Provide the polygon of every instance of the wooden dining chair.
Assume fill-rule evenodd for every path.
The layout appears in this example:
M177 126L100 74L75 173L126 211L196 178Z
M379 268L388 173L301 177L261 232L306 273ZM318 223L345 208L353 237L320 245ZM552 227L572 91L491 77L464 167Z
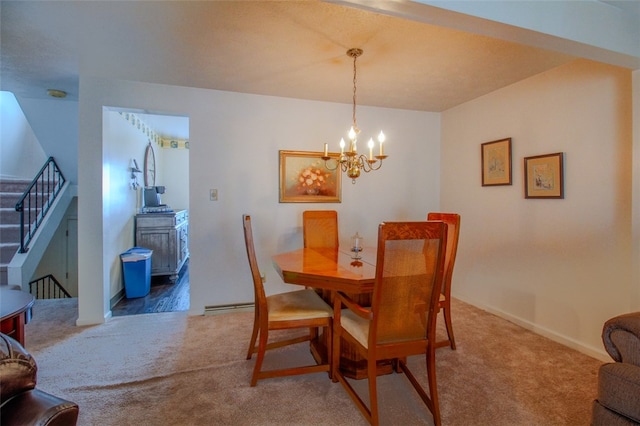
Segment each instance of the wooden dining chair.
M448 339L437 342L436 347L450 346L452 350L456 349L455 340L452 325L450 300L452 276L456 258L459 237L460 225L460 215L455 213L450 213L430 212L427 216L427 221L442 221L447 224L448 234L445 261L445 273L444 280L439 302L439 308L443 313Z
M339 244L338 223L337 211L333 210L308 210L303 212L303 239L305 248L338 248Z
M331 353L332 337L332 308L326 303L311 289L305 289L266 296L262 279L257 262L253 240L250 215L243 215L244 234L247 254L254 286L255 300L255 309L254 324L248 352L247 359L251 359L253 354L258 353L251 381L251 386L255 386L260 379L319 372L328 372L331 377L331 360L329 355L319 364L272 370L261 370L266 350L268 350L311 340L318 336L317 329L322 327L327 337L327 354ZM278 330L299 329L306 329L306 334L300 336L269 342L269 331Z
M360 306L343 292L336 292L334 302L333 380L341 383L367 420L375 426L379 423L377 388L377 361L391 359L396 372L402 371L431 412L436 426L441 423L437 389L435 363L435 337L437 305L444 274L444 253L446 245L447 233L445 222L387 222L379 225L375 284L370 307ZM345 378L340 368L340 351L341 339L347 341L366 360L369 396L369 407ZM408 356L425 354L429 396L405 363Z

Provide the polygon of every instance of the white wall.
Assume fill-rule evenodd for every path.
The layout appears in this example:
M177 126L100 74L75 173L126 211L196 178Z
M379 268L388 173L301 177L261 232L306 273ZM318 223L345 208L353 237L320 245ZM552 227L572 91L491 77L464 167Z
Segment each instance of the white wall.
M14 95L8 92L0 91L0 178L21 179L29 180L33 179L48 158L40 145Z
M364 134L376 135L382 127L387 135L386 152L389 156L381 170L361 177L356 185L343 181L343 202L339 204L279 204L278 199L278 150L320 151L326 141L337 151L337 143L351 125L351 105L316 102L149 84L80 77L79 186L79 325L101 322L110 315L108 301L114 269L112 265L114 255L126 247L110 234L122 229L125 215L134 213L115 205L123 194L120 165L124 158L114 148L103 143L103 106L161 111L190 117L189 181L191 314L202 314L205 306L252 301L253 293L242 234L241 217L243 213L252 213L256 246L261 267L267 275L267 293L291 289L289 285L282 283L271 265L270 258L273 254L302 246L301 215L304 209L338 209L341 240L346 241L357 231L373 245L377 234L377 224L384 220L423 219L428 211L437 209L439 197L440 124L438 114L377 108L358 108L358 123ZM219 189L219 202L209 201L209 188Z
M77 244L77 227L77 199L74 198L68 208L60 225L55 232L50 241L42 257L29 281L43 277L52 274L74 298L78 296L77 269L77 250L72 246Z
M29 122L30 127L35 135L47 158L52 155L66 179L69 183L77 184L78 151L78 102L68 99L33 99L21 97L19 101L21 107Z
M168 205L175 210L189 209L189 150L182 148L175 149L163 147L155 149L162 155L162 162L157 164L161 173L158 185L162 185L166 186L166 192L162 196L162 202ZM141 168L144 165L140 164Z
M452 292L454 296L494 312L587 353L602 354L601 332L603 323L610 317L630 311L632 291L631 226L631 172L632 168L631 105L631 71L584 60L579 60L515 84L445 112L442 116L442 172L441 205L443 210L460 212L462 219L460 241ZM555 152L565 152L565 200L523 199L523 157ZM513 186L481 187L480 144L505 137L513 138Z

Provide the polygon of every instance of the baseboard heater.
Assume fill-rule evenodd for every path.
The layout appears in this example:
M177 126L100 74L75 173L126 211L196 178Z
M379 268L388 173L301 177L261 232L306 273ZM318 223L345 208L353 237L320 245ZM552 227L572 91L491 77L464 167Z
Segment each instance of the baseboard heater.
M244 312L253 311L255 307L255 303L242 303L238 304L219 305L211 306L205 306L204 311L204 315L215 315L234 312Z

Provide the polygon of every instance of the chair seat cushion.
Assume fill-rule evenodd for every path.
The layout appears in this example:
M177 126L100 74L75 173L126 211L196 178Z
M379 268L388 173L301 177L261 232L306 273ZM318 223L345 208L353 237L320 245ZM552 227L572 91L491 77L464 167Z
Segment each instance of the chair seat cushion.
M369 327L371 322L359 316L349 309L343 309L341 312L341 317L340 321L342 328L357 340L363 347L368 348L368 343Z
M311 289L305 289L296 291L272 295L267 297L269 321L285 321L332 317L333 313L331 307L323 301L321 297Z
M638 395L640 395L640 368L631 364L617 362L603 365L599 370L598 391L598 402L606 408L629 418L636 422L640 423L640 404L638 404Z

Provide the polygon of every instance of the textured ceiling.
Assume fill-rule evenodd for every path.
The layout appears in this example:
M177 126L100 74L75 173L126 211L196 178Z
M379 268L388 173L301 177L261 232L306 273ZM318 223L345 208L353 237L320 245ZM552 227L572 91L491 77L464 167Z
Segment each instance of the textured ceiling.
M78 72L113 78L306 99L350 103L352 98L352 63L345 53L349 47L364 48L364 54L358 61L358 104L415 110L441 111L566 62L570 56L472 34L339 5L314 1L290 2L268 1L196 2L186 1L160 2L88 2L2 2L2 88L27 97L42 97L50 86L68 91L71 98L77 98Z

